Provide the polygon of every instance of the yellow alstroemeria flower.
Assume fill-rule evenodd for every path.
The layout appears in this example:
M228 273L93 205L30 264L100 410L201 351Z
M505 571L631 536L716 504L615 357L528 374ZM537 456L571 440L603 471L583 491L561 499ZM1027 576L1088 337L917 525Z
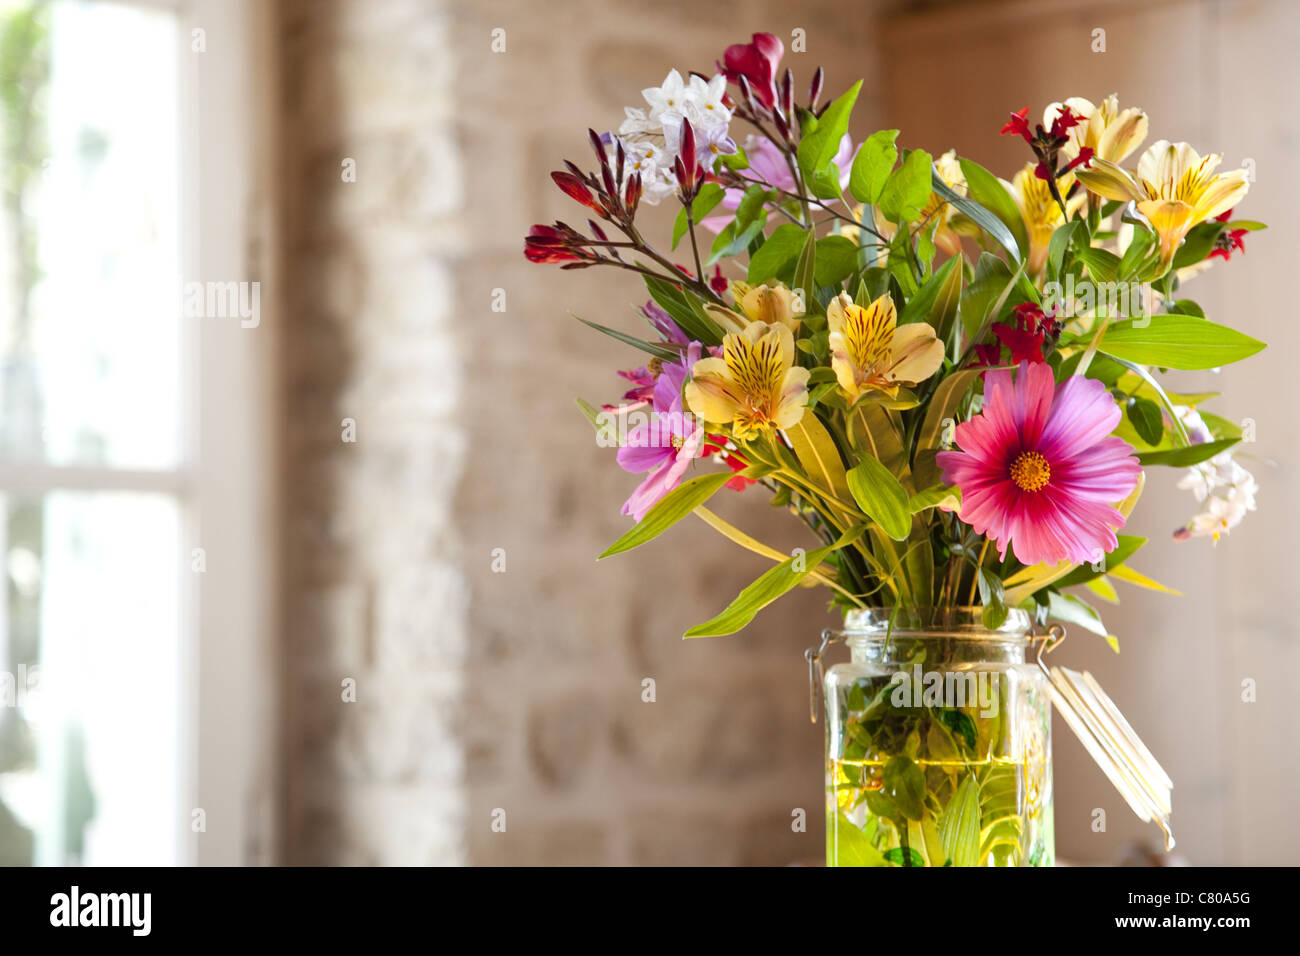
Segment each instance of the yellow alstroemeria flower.
M731 281L730 286L737 308L751 321L783 325L796 333L806 309L801 294L797 294L781 283L752 286L742 281Z
M864 308L855 304L846 293L842 293L828 304L827 312L832 368L842 389L852 401L873 388L895 397L901 385L913 385L928 378L938 370L944 359L944 347L930 324L919 322L898 326L896 308L891 296L886 293Z
M1135 150L1146 137L1148 130L1148 118L1144 111L1131 107L1120 112L1117 94L1111 94L1099 106L1082 97L1070 97L1063 103L1050 103L1044 114L1044 125L1049 128L1064 105L1083 118L1083 122L1069 130L1069 139L1062 151L1072 160L1078 157L1082 148L1091 148L1095 158L1114 163L1122 162Z
M795 350L793 332L784 325L753 322L740 333L731 333L724 336L722 357L703 358L694 364L691 380L684 389L685 400L692 412L707 422L718 425L731 424L733 437L744 440L768 428L786 429L800 423L807 406L809 369L794 366Z
M1223 158L1218 153L1202 157L1187 143L1172 143L1162 140L1149 147L1139 160L1137 172L1131 173L1108 161L1094 161L1088 169L1077 169L1078 178L1091 191L1106 198L1124 201L1133 200L1159 237L1162 268L1169 265L1183 239L1191 228L1232 208L1246 195L1249 185L1246 169L1234 169L1224 173L1215 173Z
M1065 221L1062 211L1051 194L1048 182L1035 176L1036 165L1031 162L1015 174L1011 183L1003 182L1015 201L1026 227L1030 248L1028 254L1027 270L1030 274L1040 272L1045 262L1052 232ZM1074 173L1068 173L1057 180L1058 188L1062 196L1066 195L1074 184ZM1084 197L1080 195L1066 201L1071 214L1083 203Z
M948 255L955 255L962 250L961 236L949 225L955 211L953 206L932 190L930 197L916 224L938 222L934 238L936 247ZM949 150L934 160L934 166L944 183L961 196L966 196L968 188L955 150ZM891 240L896 231L896 225L883 217L877 205L873 210L875 232ZM879 250L879 260L877 264L883 265L888 259L887 250ZM853 227L841 227L841 234ZM860 219L860 210L856 215Z

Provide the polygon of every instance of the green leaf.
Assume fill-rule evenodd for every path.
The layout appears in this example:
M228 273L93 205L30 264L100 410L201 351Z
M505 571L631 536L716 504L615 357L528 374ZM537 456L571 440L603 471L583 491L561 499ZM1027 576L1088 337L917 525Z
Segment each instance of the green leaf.
M1093 282L1115 282L1118 278L1121 259L1113 253L1103 249L1090 247L1076 249L1075 257L1087 267L1089 275Z
M859 202L874 205L879 201L881 192L898 158L896 143L899 129L877 131L862 143L852 166L849 188L851 195Z
M894 540L904 540L909 534L911 527L911 514L907 492L892 472L873 457L864 457L862 461L849 472L847 477L849 490L862 511L879 524L884 533Z
M947 185L937 171L932 171L932 184L933 190L971 220L1006 250L1012 261L1019 263L1022 257L1021 248L1014 235L999 218L982 205L957 193Z
M846 479L844 465L835 442L815 413L806 412L800 422L785 431L803 470L814 485L831 493L834 497L847 502L850 488Z
M906 756L896 755L887 762L882 773L882 793L893 801L900 813L909 820L921 820L924 815L924 800L926 789L924 775L914 762Z
M1077 625L1103 637L1110 636L1097 611L1085 602L1077 597L1056 592L1049 592L1048 617Z
M959 162L966 182L969 198L993 214L1007 228L1019 249L1029 249L1029 244L1023 218L1013 198L1001 181L981 165L969 159L963 158Z
M583 319L579 316L573 315L576 320L591 328L660 359L675 362L681 359L681 351L669 348L660 344L648 342L611 328Z
M1176 252L1172 261L1172 268L1176 270L1198 263L1204 260L1214 248L1216 241L1229 224L1215 221L1202 223L1192 228Z
M974 721L969 715L958 709L944 709L939 714L940 721L955 737L959 737L968 751L974 751L977 741L978 734Z
M924 867L925 863L924 858L917 849L909 846L908 848L896 847L885 850L881 857L888 862L899 866Z
M856 271L859 247L845 236L831 235L816 241L816 252L814 274L817 287L839 286L845 278Z
M961 490L956 486L949 486L941 484L937 484L909 497L908 507L912 514L935 507L950 499L959 504L961 499Z
M1257 353L1266 347L1264 343L1233 329L1191 316L1164 314L1116 323L1103 334L1098 350L1116 358L1140 364L1187 370L1209 369L1239 361Z
M797 257L806 244L808 233L801 226L791 223L785 223L778 227L766 240L760 249L751 256L747 276L747 282L752 285L756 285L776 276L793 260Z
M741 218L736 218L717 234L704 265L709 267L721 259L736 256L748 249L753 240L762 233L766 220L766 215L765 213L742 227Z
M857 525L831 544L805 553L799 553L774 566L745 588L729 606L713 618L686 631L684 638L728 635L740 630L748 624L760 610L799 584L810 572L814 570L833 552L852 543L866 531L866 525ZM732 477L727 473L720 476L724 481Z
M839 867L881 867L887 865L883 857L864 832L842 811L837 813L833 826L828 820L828 838L833 848L832 864Z
M725 196L725 190L719 185L715 183L705 183L691 205L691 213L696 224L717 206ZM675 249L688 228L688 217L685 205L679 212L675 222L672 237L671 248Z
M1241 439L1235 438L1228 438L1179 448L1139 453L1137 457L1142 465L1161 465L1173 467L1187 467L1209 459L1235 445Z
M898 317L897 324L903 325L931 318L941 291L945 297L942 309L951 308L954 314L960 297L962 256L952 256L937 270L929 278L908 301ZM957 272L956 287L956 296L953 295L951 276ZM939 328L931 322L932 327Z
M805 305L808 312L812 312L817 304L815 296L816 290L815 270L816 266L816 241L815 232L809 231L795 268L792 288L803 291Z
M982 606L982 622L985 629L996 630L1004 624L1009 612L1006 604L1003 581L988 569L981 566L978 570L977 580Z
M1125 251L1120 261L1118 270L1121 281L1125 281L1133 277L1139 270L1155 240L1154 234L1149 230L1135 224L1133 231L1132 239Z
M1160 406L1148 399L1140 398L1135 398L1130 401L1127 410L1128 418L1143 441L1152 446L1159 445L1163 435L1163 416Z
M1146 543L1147 539L1140 536L1119 534L1116 548L1104 556L1101 563L1102 570L1094 571L1091 565L1081 565L1057 581L1054 586L1060 588L1087 583L1120 566L1131 557Z
M973 867L978 863L981 840L979 797L979 787L974 773L969 773L964 778L939 816L937 823L941 845L946 856L955 867Z
M833 161L840 147L842 139L848 129L850 116L861 86L861 80L832 102L819 117L815 128L800 140L797 151L798 164L809 190L820 199L839 198L840 192L838 172L835 168Z
M929 153L920 149L909 151L900 167L889 175L879 199L879 208L886 218L893 222L912 222L919 218L931 196L931 158Z
M1056 228L1049 241L1047 259L1047 276L1053 280L1059 280L1063 267L1065 254L1069 247L1076 229L1086 227L1082 220L1075 219Z
M941 447L945 423L951 421L955 425L957 412L968 391L981 374L981 369L967 369L949 375L942 380L931 396L923 423L916 440L916 456L914 467L918 483L923 485L937 483L940 479L939 470L935 462L935 454Z
M722 340L722 331L712 319L705 315L695 298L670 282L655 277L645 276L645 283L651 296L670 316L682 331L692 339L697 340L706 345L720 345Z
M704 503L733 476L729 472L702 475L684 482L653 506L638 523L602 553L599 557L603 558L630 550L650 541L700 505Z

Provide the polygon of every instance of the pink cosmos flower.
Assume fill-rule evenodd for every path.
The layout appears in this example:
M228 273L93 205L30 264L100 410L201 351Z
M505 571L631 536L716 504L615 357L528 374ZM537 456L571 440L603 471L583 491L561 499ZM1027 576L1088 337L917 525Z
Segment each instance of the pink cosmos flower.
M960 518L995 542L1003 559L1010 545L1016 559L1024 565L1092 562L1117 547L1116 529L1124 527L1125 517L1113 506L1134 490L1142 470L1128 443L1110 434L1119 423L1122 413L1101 382L1074 376L1057 386L1049 365L1021 362L1014 378L1008 369L987 371L983 412L956 428L955 440L960 450L940 452L937 459L945 482L957 485L962 491Z
M649 422L637 425L628 433L625 445L618 450L617 460L622 469L634 473L650 472L646 479L637 487L622 508L622 514L632 516L638 523L649 510L680 482L692 459L698 456L705 436L704 429L696 423L693 417L678 410L656 417Z

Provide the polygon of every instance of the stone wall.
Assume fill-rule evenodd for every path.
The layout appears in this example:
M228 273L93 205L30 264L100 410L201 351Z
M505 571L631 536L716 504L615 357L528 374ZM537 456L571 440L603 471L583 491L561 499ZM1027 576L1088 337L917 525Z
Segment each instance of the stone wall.
M643 292L633 276L566 273L524 262L521 239L530 224L577 214L546 176L566 157L588 165L587 127L608 128L672 67L707 69L726 46L759 31L806 30L807 52L789 56L801 84L823 63L829 91L868 74L857 120L864 131L878 119L863 6L766 2L438 2L434 0L284 0L280 19L287 291L284 478L286 575L283 859L295 863L783 863L822 856L821 728L809 725L803 650L831 620L820 593L793 594L736 637L683 643L680 633L716 612L765 567L701 524L684 524L642 550L598 563L594 557L629 525L618 509L637 480L620 471L572 404L575 394L597 403L617 395L629 351L577 324L567 312L630 329ZM724 514L779 548L807 543L753 492L721 506ZM791 828L795 809L807 812L806 833ZM355 679L356 702L342 700L345 679ZM355 442L344 441L344 418L355 421ZM643 701L644 679L654 679L655 701ZM355 159L355 183L341 175L347 158Z

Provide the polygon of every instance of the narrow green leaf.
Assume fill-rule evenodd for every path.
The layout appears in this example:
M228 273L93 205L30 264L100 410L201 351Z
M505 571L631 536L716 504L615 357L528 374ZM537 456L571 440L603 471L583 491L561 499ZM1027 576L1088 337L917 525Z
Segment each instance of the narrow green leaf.
M1029 249L1029 243L1023 218L1016 203L1007 189L997 177L973 160L962 158L959 162L965 179L970 200L979 204L993 214L1007 229L1014 239L1018 249Z
M802 469L815 486L825 489L842 501L847 501L849 490L842 459L833 439L814 412L806 412L800 422L785 430Z
M974 773L966 775L939 816L937 823L942 849L954 867L972 867L978 864L980 845L979 786Z
M1121 566L1146 543L1147 539L1140 536L1119 534L1117 547L1104 556L1101 564L1102 570L1093 570L1092 565L1081 565L1057 581L1054 586L1061 588L1087 583Z
M1113 324L1102 336L1098 351L1117 358L1140 364L1188 370L1209 369L1239 361L1257 353L1266 347L1264 343L1233 329L1191 316L1168 314L1161 314Z
M1005 249L1013 262L1019 263L1022 257L1021 248L1013 234L999 218L982 205L957 193L947 185L937 171L932 171L932 186L934 191L970 219L1000 245Z
M578 316L571 316L583 324L615 339L658 358L675 362L681 359L681 351L669 348L660 344L648 342L611 328L584 319Z
M804 301L807 311L812 312L817 305L815 272L816 266L816 239L815 232L810 230L807 234L806 240L799 257L795 270L792 287L803 292L804 296Z
M1238 443L1239 438L1229 438L1178 448L1158 451L1142 452L1137 455L1139 462L1143 465L1161 465L1173 467L1188 467L1210 459Z
M648 542L705 502L732 478L730 471L703 475L684 482L651 508L638 523L602 553L599 557L603 558L630 550Z
M693 297L668 281L645 275L645 283L652 298L665 310L684 333L706 345L719 345L722 340L722 331L713 320L706 316Z
M854 542L866 529L866 525L857 525L831 544L805 553L798 553L771 568L743 590L727 608L715 617L686 631L684 638L728 635L740 630L750 622L760 610L795 587L833 552ZM724 480L731 476L723 475Z
M908 494L894 474L876 459L869 457L865 458L847 474L849 491L863 512L879 524L881 528L890 538L900 541L908 537L911 527L911 514Z

